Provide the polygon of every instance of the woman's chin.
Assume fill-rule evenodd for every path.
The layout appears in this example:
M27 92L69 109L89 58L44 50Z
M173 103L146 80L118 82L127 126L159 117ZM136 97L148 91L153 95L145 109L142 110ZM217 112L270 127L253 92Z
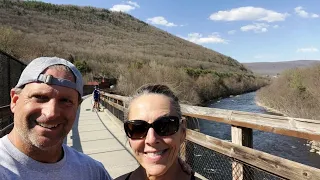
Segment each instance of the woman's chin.
M167 172L167 167L165 165L159 164L155 164L157 165L147 165L147 167L144 167L146 171L148 177L149 176L160 176L164 174L165 174L166 170Z

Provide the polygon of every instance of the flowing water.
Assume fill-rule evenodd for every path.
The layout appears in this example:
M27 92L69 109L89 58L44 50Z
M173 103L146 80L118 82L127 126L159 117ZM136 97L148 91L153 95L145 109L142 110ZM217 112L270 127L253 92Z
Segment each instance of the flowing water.
M320 155L313 153L309 152L310 148L306 145L308 140L297 138L281 135L255 130L253 130L253 148L259 150L294 161L318 168L320 168ZM210 103L208 107L216 108L249 112L258 113L271 114L263 108L256 105L255 100L255 92L251 92L253 93L249 93L224 99ZM207 121L200 120L200 131L205 134L222 139L230 141L231 139L231 126L226 124Z

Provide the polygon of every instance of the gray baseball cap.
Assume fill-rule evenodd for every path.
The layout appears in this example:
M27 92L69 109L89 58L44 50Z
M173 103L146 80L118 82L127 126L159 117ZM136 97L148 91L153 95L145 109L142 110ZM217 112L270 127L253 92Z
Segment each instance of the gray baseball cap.
M26 84L34 82L37 82L49 84L62 86L74 89L79 93L82 98L83 94L83 83L82 76L80 72L73 64L68 61L67 60L56 57L39 57L30 62L27 66L23 71L17 84L15 87L20 88ZM49 67L55 65L63 65L68 67L73 73L75 77L75 83L69 80L56 78L50 75L44 75L43 72L45 70Z

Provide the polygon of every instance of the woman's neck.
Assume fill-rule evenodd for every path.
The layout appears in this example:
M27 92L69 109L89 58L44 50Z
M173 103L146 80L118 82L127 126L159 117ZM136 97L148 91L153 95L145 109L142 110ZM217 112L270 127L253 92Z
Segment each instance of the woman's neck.
M136 171L136 173L133 173L130 179L135 179L154 180L165 180L184 179L190 179L190 175L183 171L178 161L178 159L168 170L167 172L159 176L156 176L148 175L144 168L141 165ZM141 177L142 178L137 178L137 177Z

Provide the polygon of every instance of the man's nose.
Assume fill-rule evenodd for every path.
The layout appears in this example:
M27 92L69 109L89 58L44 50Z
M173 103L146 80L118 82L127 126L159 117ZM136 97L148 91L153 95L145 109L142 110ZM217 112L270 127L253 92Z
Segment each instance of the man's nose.
M60 116L60 108L58 102L55 100L53 99L51 100L46 103L45 104L43 108L42 113L46 115L46 116L49 120L54 118Z
M156 144L160 142L159 137L159 135L155 132L153 128L149 128L148 132L147 133L146 140L145 138L145 143L152 145L152 144Z

